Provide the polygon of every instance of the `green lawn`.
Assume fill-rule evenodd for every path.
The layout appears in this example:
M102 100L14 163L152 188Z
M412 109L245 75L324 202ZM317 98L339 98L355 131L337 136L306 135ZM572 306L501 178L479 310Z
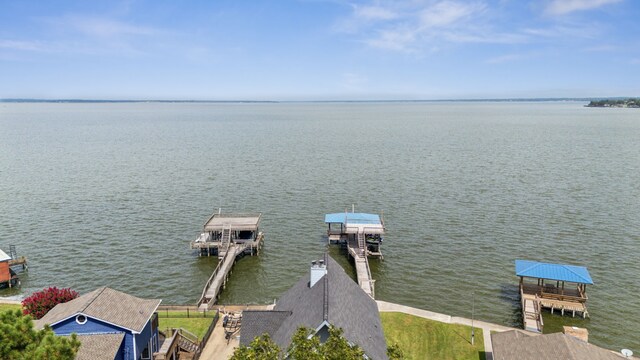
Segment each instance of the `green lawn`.
M442 359L481 360L485 359L482 329L475 329L475 347L470 344L471 327L462 325L443 323L397 312L382 312L380 315L385 336L388 344L399 344L404 353L407 360L414 359Z
M161 310L158 311L159 323L159 330L163 331L168 328L182 328L194 334L201 340L208 329L209 326L213 320L214 313L207 314L207 317L204 317L200 314L192 312L189 313L190 318L187 318L187 311L167 311Z
M2 312L8 310L13 310L22 309L22 306L19 304L10 304L0 303L0 312Z

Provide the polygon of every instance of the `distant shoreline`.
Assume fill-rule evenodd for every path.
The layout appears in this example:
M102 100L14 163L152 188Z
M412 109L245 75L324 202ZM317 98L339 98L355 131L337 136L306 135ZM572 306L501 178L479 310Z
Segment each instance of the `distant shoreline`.
M365 100L341 100L337 99L329 100L163 100L117 99L113 100L103 99L40 99L18 98L7 98L5 99L0 99L0 103L218 103L222 104L237 103L335 103L425 103L448 102L589 102L593 102L592 98L495 98L473 99L423 99L413 100L409 99Z
M617 99L597 100L593 100L588 104L584 106L588 107L603 107L626 108L640 108L640 98L629 98L627 99Z

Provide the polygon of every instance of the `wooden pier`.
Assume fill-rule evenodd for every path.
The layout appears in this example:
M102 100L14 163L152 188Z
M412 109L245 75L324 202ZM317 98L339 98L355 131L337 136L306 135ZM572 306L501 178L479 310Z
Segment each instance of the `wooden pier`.
M23 256L17 256L17 253L15 245L10 245L10 251L8 255L0 249L0 287L9 287L9 288L20 285L20 280L17 273L27 270L27 259Z
M261 214L222 214L218 212L210 217L204 225L203 231L196 240L191 242L191 248L198 250L200 256L205 256L217 255L219 261L205 285L197 305L200 310L208 310L216 303L219 293L225 286L232 269L233 265L238 258L246 254L252 255L258 255L265 239L263 233L258 230Z
M375 299L375 290L374 286L375 282L372 278L369 265L368 258L365 254L365 250L361 249L358 245L357 241L348 241L348 251L354 260L357 276L358 283L364 292L371 297Z
M580 314L585 318L589 316L586 304L588 298L586 294L586 284L594 284L586 268L578 266L542 263L523 260L516 260L516 275L520 277L520 290L524 329L542 333L544 325L542 315L542 309L546 308L552 312L559 310L563 316L566 312L570 313L575 317L576 313ZM527 279L535 279L537 283L531 283L524 280ZM565 286L567 282L576 286Z
M225 252L204 287L201 297L198 302L198 306L199 310L208 310L216 303L219 293L225 286L236 258L246 250L246 244L231 244Z

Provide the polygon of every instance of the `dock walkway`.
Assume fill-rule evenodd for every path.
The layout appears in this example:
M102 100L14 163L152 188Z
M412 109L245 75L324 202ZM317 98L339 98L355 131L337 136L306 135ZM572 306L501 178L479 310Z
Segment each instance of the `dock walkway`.
M523 317L524 326L525 330L542 333L544 325L541 310L541 305L540 300L537 296L528 294L521 292L521 301Z
M210 309L217 299L219 293L226 284L226 282L237 257L245 251L248 245L247 243L230 243L225 251L223 256L219 260L218 264L204 287L203 293L198 303L199 310L206 310Z
M371 297L374 298L375 294L374 287L375 280L372 279L367 256L366 253L366 247L363 249L361 244L356 240L352 240L348 242L348 248L349 254L353 257L355 264L358 283L364 292Z

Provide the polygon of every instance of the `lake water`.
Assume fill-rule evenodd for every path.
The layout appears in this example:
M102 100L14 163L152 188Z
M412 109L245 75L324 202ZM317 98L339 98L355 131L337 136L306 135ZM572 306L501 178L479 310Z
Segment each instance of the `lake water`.
M105 104L0 103L0 247L6 251L12 243L31 263L20 290L0 290L0 296L23 296L47 286L71 287L83 293L105 285L142 297L161 297L164 303L195 303L217 259L198 257L188 246L213 211L262 212L266 241L262 256L239 260L220 301L224 303L270 303L288 289L326 249L324 213L343 211L354 203L357 211L383 213L387 231L383 249L385 261L371 261L378 299L470 318L474 292L476 319L520 327L521 320L513 261L517 258L588 266L596 285L588 287L590 320L546 315L547 330L569 323L588 327L592 343L618 350L626 346L640 353L637 328L640 317L640 136L640 112L636 109L584 108L580 102L438 102L426 103L120 103ZM354 270L337 247L329 250L353 276Z

